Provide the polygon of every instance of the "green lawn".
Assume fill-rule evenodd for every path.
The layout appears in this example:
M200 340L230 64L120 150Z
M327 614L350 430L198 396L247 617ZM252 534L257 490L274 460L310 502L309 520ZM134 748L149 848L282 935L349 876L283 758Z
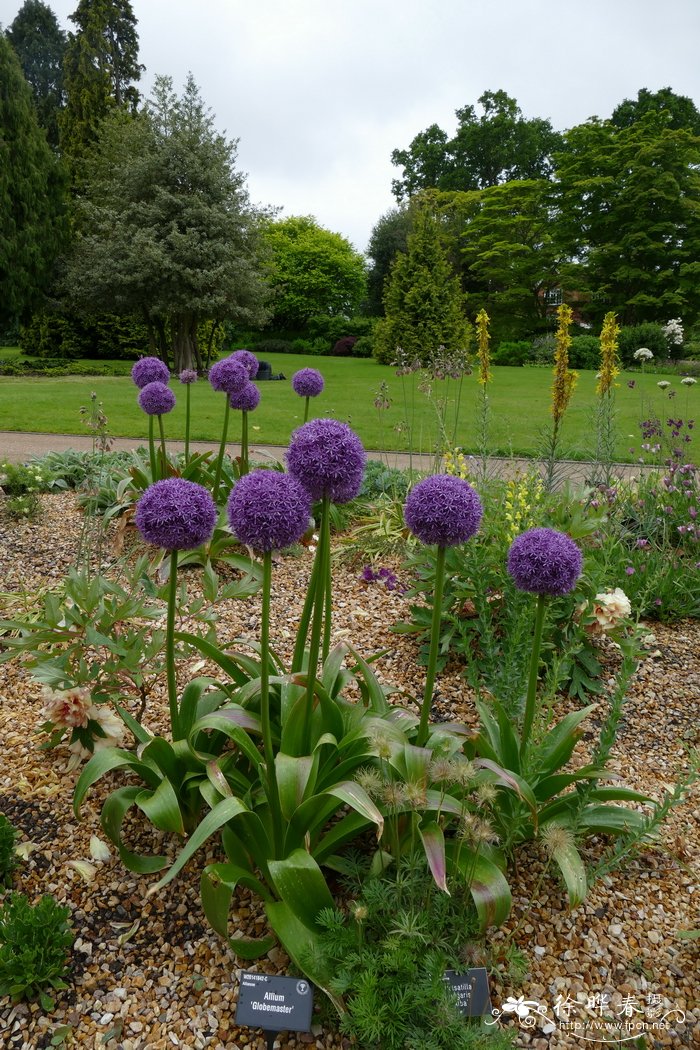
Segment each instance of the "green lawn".
M298 367L319 367L327 381L323 395L311 402L312 414L339 418L353 425L369 449L408 449L408 434L400 432L403 419L412 417L413 451L431 451L437 438L436 411L415 377L397 378L392 368L367 360L266 354L274 372L284 372L288 381L261 383L261 405L250 419L252 442L285 445L292 429L303 421L303 401L294 394L289 380ZM89 404L91 390L102 400L112 434L140 439L147 437L147 419L137 407L137 391L128 377L17 378L0 376L0 430L80 433L83 429L80 408ZM548 421L552 375L550 368L495 368L489 391L491 410L490 450L495 453L532 455L536 450L538 430ZM644 416L654 411L661 417L698 418L700 387L681 387L680 377L625 373L619 377L617 390L618 438L617 454L620 459L635 459L629 448L640 447L639 424L644 396ZM594 371L583 371L562 428L565 453L581 459L593 455L595 446L593 418L596 380ZM218 440L224 405L223 395L214 393L205 380L192 386L192 440ZM480 390L474 375L463 380L456 444L471 452L477 451L477 425ZM165 418L166 437L184 437L184 388L174 379L173 384L179 402L174 412ZM446 391L444 382L435 383L434 396L448 400L448 416L453 420L457 384L452 380ZM392 406L381 413L373 405L380 383L386 382ZM238 423L234 412L229 433L232 440L237 439ZM662 377L672 382L664 394L656 384ZM626 384L633 378L634 390Z

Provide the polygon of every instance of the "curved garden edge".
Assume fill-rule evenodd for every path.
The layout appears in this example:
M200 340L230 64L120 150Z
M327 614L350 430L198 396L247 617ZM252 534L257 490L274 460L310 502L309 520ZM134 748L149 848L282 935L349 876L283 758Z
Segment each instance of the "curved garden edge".
M43 1047L57 1027L69 1025L77 1045L96 1046L111 1032L108 1048L155 1050L170 1046L219 1047L264 1045L250 1031L238 1031L234 1022L237 962L207 927L200 912L195 873L184 873L167 895L142 901L151 880L134 878L114 858L98 866L94 880L88 885L68 862L89 858L89 835L98 832L99 794L91 796L80 825L72 818L71 801L75 775L66 773L63 754L39 752L33 733L41 704L39 689L14 661L0 666L0 733L6 748L0 783L0 807L36 847L22 867L22 888L31 896L49 891L71 907L77 935L71 989L58 999L55 1011L46 1018L36 1006L0 1004L0 1022L9 1032L9 1047ZM514 995L553 1003L557 995L584 998L607 991L644 1002L653 995L686 1012L686 1025L675 1034L658 1033L659 1045L691 1046L700 1029L700 1006L697 946L677 939L677 930L699 927L697 858L700 845L700 794L696 785L686 803L673 812L662 832L663 849L647 851L594 887L583 905L569 914L560 884L547 875L533 904L541 861L536 851L520 855L512 920L492 938L498 945L519 922L515 941L526 957L528 973L518 985L491 978L494 1005ZM612 767L628 783L658 799L671 787L683 765L683 743L696 743L700 700L700 624L688 621L671 627L652 625L657 641L640 667L630 691L623 728L615 746ZM422 677L411 639L388 633L388 626L404 614L401 594L359 581L357 570L342 569L337 572L337 636L350 635L364 654L388 650L379 667L383 678L419 696ZM4 524L0 548L0 568L6 593L57 585L72 559L79 520L69 495L42 497L44 513L36 523ZM295 606L288 596L302 593L296 577L309 569L303 558L281 560L276 572L273 620L278 634L291 640ZM439 678L440 711L469 720L471 699L455 668ZM254 599L229 605L224 614L230 637L256 635L259 609ZM556 1044L537 1031L520 1030L517 1044L566 1048L582 1046L576 1033L558 1032ZM312 1037L281 1037L282 1048L313 1042L321 1048L341 1045L330 1029L322 1028ZM258 905L241 895L237 911L242 928L259 928L264 919ZM256 968L284 973L287 957L275 948ZM146 717L157 724L155 704Z

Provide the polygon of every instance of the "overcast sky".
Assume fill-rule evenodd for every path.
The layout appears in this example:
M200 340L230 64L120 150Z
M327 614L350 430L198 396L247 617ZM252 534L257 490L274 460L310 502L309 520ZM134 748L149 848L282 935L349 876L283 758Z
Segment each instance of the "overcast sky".
M456 127L455 109L475 102L484 91L503 89L517 100L525 116L548 118L561 131L596 115L606 118L623 98L635 98L640 87L656 90L665 86L700 103L700 0L415 0L131 0L138 23L141 61L147 68L140 86L147 94L154 74L170 75L179 94L190 70L219 130L239 140L238 165L246 173L253 202L281 207L284 215L312 214L324 226L346 236L363 251L376 220L394 205L390 181L400 173L389 161L393 148L406 148L417 133L435 122L452 136ZM78 0L46 0L64 29L75 29L68 19ZM10 25L23 0L0 0L0 23Z

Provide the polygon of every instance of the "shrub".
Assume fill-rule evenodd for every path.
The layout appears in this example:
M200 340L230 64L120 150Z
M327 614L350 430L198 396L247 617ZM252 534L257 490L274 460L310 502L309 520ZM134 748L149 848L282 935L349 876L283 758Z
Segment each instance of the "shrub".
M0 886L10 887L12 874L16 863L15 844L17 833L13 826L3 813L0 813Z
M618 340L619 357L624 365L635 364L633 356L635 351L642 347L648 348L654 355L655 363L668 361L669 353L668 342L661 325L650 322L634 326L625 326L621 328Z
M295 352L293 343L285 339L273 338L268 338L261 340L255 344L254 351L258 357L268 354L276 353L287 354Z
M504 341L499 344L496 350L491 353L491 361L494 365L513 366L521 366L525 365L531 354L532 348L530 343L526 341Z
M10 995L15 1002L25 998L30 999L38 997L42 1007L46 1010L52 1009L54 1004L52 997L44 991L47 987L54 990L64 989L68 986L63 979L66 972L67 957L74 941L74 934L68 922L69 908L59 906L53 897L46 895L33 907L24 894L11 893L0 912L0 995Z
M374 344L372 337L369 335L365 335L357 338L352 348L352 356L356 358L371 358L373 354Z
M580 335L573 337L569 351L569 364L572 369L597 369L600 362L600 340L592 335Z
M331 352L333 356L354 356L353 349L358 337L354 336L344 336L335 342Z

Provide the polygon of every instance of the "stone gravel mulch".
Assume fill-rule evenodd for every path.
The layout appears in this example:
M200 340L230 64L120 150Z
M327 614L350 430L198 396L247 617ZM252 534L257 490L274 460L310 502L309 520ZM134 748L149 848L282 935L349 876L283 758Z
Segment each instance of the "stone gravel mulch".
M15 660L0 666L0 807L34 849L16 873L14 886L33 899L48 892L70 907L77 938L71 964L70 990L58 995L55 1009L46 1016L38 1006L0 999L0 1046L20 1050L46 1047L59 1026L71 1026L74 1045L112 1050L169 1050L174 1047L250 1050L267 1045L260 1034L235 1025L238 962L206 924L199 903L197 865L192 865L160 896L144 899L153 877L138 877L126 871L116 857L99 864L93 881L88 885L70 862L90 859L90 835L100 835L99 810L106 788L96 788L88 797L80 823L74 818L71 803L76 774L66 772L66 752L40 752L34 732L42 704L41 689ZM700 928L700 791L697 784L684 804L673 811L656 847L634 858L593 887L585 903L571 913L561 886L551 873L541 878L542 856L534 846L519 855L517 873L510 873L515 902L509 923L490 937L496 953L512 938L526 958L527 975L516 984L496 974L490 982L494 1005L502 1008L508 996L545 1004L551 1019L556 998L570 1010L570 1024L548 1032L545 1018L532 1015L519 1024L517 1045L565 1050L586 1045L575 1018L595 1016L594 1005L606 993L621 1016L650 1025L649 1046L700 1046L700 952L698 943L678 939L679 930ZM630 785L659 800L687 765L686 745L700 744L700 623L686 622L671 627L649 625L655 636L633 682L611 766ZM12 523L0 512L0 588L13 612L22 607L21 594L57 586L73 561L81 519L70 494L44 496L39 521ZM381 678L418 697L423 683L413 639L389 632L389 625L407 616L407 600L400 592L360 581L358 568L335 569L335 636L350 639L364 656L387 650L377 666ZM274 573L273 638L282 655L289 653L310 564L309 553L279 559ZM258 637L259 598L223 603L218 630L221 640ZM441 676L436 716L474 721L473 698L455 666ZM319 1023L311 1035L279 1036L279 1047L340 1047L349 1043ZM245 932L264 930L264 916L257 902L241 894L236 903L237 921ZM162 692L150 701L145 718L150 729L162 728L167 707ZM287 958L278 948L251 968L285 973ZM154 841L150 828L135 829L135 844L174 851L175 843ZM605 845L593 842L586 855L594 861ZM680 1013L661 1020L672 1009Z

